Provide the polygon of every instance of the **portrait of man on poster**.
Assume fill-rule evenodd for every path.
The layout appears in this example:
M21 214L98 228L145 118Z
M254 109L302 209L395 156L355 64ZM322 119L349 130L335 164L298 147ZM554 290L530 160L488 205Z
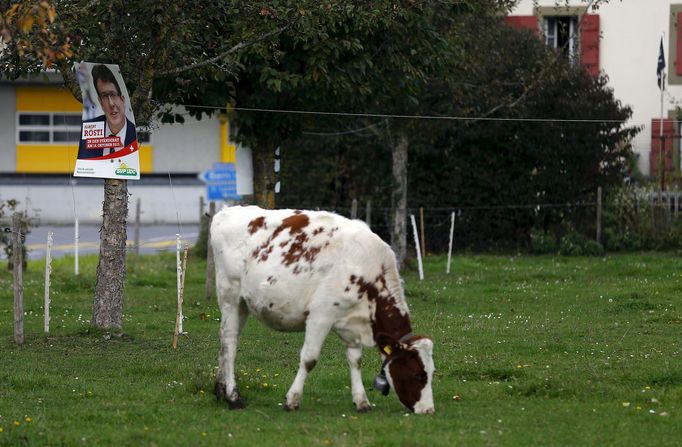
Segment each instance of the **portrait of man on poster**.
M104 131L101 137L108 138L119 143L114 143L109 147L88 148L86 138L81 138L79 146L78 159L88 159L110 154L134 143L137 139L135 125L126 115L127 106L125 96L116 77L110 68L103 64L97 64L92 67L91 76L95 95L104 114L83 121L84 128L90 123L104 123Z

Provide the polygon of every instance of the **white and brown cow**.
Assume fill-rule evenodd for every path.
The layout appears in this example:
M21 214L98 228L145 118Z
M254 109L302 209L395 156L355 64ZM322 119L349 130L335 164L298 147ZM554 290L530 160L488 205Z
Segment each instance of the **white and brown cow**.
M215 258L218 302L222 315L220 333L221 346L215 396L227 401L231 408L244 408L234 375L238 338L247 318L250 313L272 328L283 331L305 331L305 340L301 352L298 372L286 396L285 409L292 410L299 407L306 377L316 364L324 341L330 330L334 330L347 345L346 357L350 368L353 401L359 412L371 409L361 378L360 368L362 346L377 346L385 362L375 383L386 395L390 386L404 405L416 413L433 413L432 379L434 368L432 357L432 341L427 337L414 336L393 251L361 221L350 220L330 212L289 210L266 210L252 206L225 207L215 215L211 228L212 247Z

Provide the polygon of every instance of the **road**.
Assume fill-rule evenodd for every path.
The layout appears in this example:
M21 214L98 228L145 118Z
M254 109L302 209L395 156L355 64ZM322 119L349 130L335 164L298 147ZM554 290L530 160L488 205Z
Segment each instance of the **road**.
M162 250L175 250L176 244L176 234L180 234L183 243L188 242L190 246L194 244L198 236L199 227L195 224L179 226L175 225L148 225L140 227L140 254L147 254L155 253ZM75 232L73 226L42 226L33 228L26 238L29 259L41 259L45 257L48 231L53 231L53 244L51 252L51 257L55 258L75 253ZM80 225L79 230L79 240L78 247L80 255L99 252L100 226ZM134 226L129 226L127 230L128 242L128 248L133 251L134 243ZM4 252L0 251L0 258L4 258Z

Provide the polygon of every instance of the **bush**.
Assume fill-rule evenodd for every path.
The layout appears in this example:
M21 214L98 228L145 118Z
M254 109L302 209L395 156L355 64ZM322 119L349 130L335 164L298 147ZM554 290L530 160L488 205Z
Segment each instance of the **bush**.
M622 231L612 228L604 229L603 239L605 249L609 251L637 251L642 249L647 246L646 241L641 235L629 230Z
M20 202L13 199L10 199L0 203L0 227L3 231L0 231L0 246L1 244L8 260L8 269L12 271L13 265L13 251L11 227L12 227L12 214L17 211L17 208ZM38 223L38 219L29 217L26 211L21 213L20 231L22 235L22 241L31 232L31 228ZM24 271L27 266L27 253L26 244L21 244L23 262L22 263Z
M557 252L557 247L556 238L551 234L538 230L533 230L531 233L531 249L534 254L552 254Z
M559 253L562 255L575 256L602 256L604 253L604 249L601 244L593 240L587 238L583 235L574 231L571 231L562 237L559 248Z

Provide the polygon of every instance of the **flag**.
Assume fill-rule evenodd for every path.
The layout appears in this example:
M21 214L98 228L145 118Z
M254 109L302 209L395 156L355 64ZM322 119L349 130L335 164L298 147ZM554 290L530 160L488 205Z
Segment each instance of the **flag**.
M659 53L657 65L657 82L659 89L663 89L663 82L664 70L666 66L664 52L663 43L663 39L661 38Z

